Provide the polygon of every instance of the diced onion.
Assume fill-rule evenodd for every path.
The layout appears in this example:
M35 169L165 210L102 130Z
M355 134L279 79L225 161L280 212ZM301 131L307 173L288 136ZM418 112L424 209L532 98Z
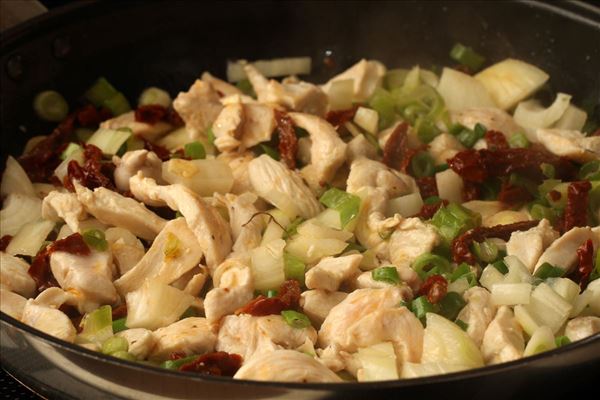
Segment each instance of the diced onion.
M528 304L530 300L530 296L532 288L532 285L528 283L505 283L501 284L495 284L492 286L491 295L492 302L497 306L504 305L509 305Z
M448 285L448 292L453 292L461 294L461 295L467 290L471 287L467 278L465 277L461 277Z
M352 237L352 233L346 231L334 229L319 225L312 220L309 220L298 226L297 231L300 235L316 239L336 239L342 241L346 241Z
M542 128L548 128L562 117L570 104L571 96L563 93L558 93L556 98L552 105L547 108L543 108L537 100L530 100L519 103L514 113L514 118L515 122L526 129L528 139L533 142L537 142L536 130Z
M535 331L539 327L538 324L526 308L522 305L518 305L514 307L514 314L516 320L523 329L530 337Z
M346 242L336 239L328 239L308 237L303 235L299 235L287 243L286 249L289 253L297 257L304 263L313 263L324 257L340 254L348 245Z
M587 113L583 110L571 104L570 103L568 107L558 121L553 125L553 128L560 129L581 131L585 124L587 119Z
M421 196L419 192L415 192L410 194L392 199L388 203L387 215L393 215L397 213L404 217L410 217L415 215L419 213L423 205L423 201Z
M36 197L29 196L21 194L11 194L4 200L4 208L0 211L1 235L9 235L14 236L26 224L37 220L41 218L41 200Z
M80 165L84 165L84 154L82 148L69 154L67 158L60 163L54 171L54 175L62 182L63 182L68 173L68 166L71 161L76 161Z
M24 255L34 257L43 245L50 232L54 229L55 222L40 219L35 221L25 224L12 239L6 249L6 253L13 255Z
M138 101L138 106L151 105L160 105L167 108L171 105L172 100L168 92L159 88L155 87L149 87L144 90L141 94Z
M5 169L2 175L0 190L0 196L5 197L11 194L21 194L33 197L35 197L36 193L30 180L26 173L19 163L12 156L8 156Z
M327 93L329 98L329 104L331 110L342 110L351 108L354 94L354 79L345 79L332 82Z
M264 246L257 247L251 251L251 260L254 288L258 290L265 290L276 289L282 284L285 279L283 251L286 245L284 240L278 239L271 242Z
M359 348L355 356L357 360L361 363L362 368L358 370L358 381L377 381L394 380L399 379L396 357L393 344L390 342L384 342L364 348Z
M554 337L553 332L548 326L542 326L537 328L526 345L523 355L525 357L534 355L542 352L551 350L556 348L555 338Z
M440 198L455 203L462 203L462 195L464 183L461 177L451 169L448 169L444 171L436 173L435 176L437 186Z
M509 272L505 276L504 283L532 283L533 279L530 272L526 266L515 256L507 256L504 258L504 262L507 267Z
M504 283L504 275L496 269L493 265L489 264L482 272L481 276L479 280L480 284L487 289L491 291L494 285L500 283Z
M378 130L379 116L375 110L364 107L359 107L357 110L353 120L358 126L364 129L368 132L372 134L376 134Z
M282 58L267 60L260 60L250 63L253 66L266 77L279 77L291 75L298 75L309 74L311 70L311 57L294 57L292 58ZM227 80L230 82L237 82L248 78L244 70L244 65L248 63L244 60L239 60L234 62L228 61L227 66Z
M328 208L319 214L314 218L315 222L322 226L333 229L338 230L342 229L340 216L340 212L332 208Z
M459 111L470 108L481 107L494 107L494 102L483 84L471 76L450 68L444 68L438 85L437 90L442 97L448 110L455 111Z

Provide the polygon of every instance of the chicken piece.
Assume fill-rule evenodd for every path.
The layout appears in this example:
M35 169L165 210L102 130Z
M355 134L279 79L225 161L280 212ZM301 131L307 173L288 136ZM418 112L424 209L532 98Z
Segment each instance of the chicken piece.
M37 288L36 284L32 277L28 274L29 266L23 259L8 254L4 252L0 252L0 284L7 290L21 295L27 298L34 296Z
M217 159L222 161L229 165L234 179L234 183L229 193L240 194L247 192L253 192L253 188L250 182L248 164L254 159L254 155L248 151L244 153L222 153L217 156Z
M300 113L291 113L289 114L295 125L306 130L309 134L312 143L311 150L311 164L306 167L309 173L303 173L304 178L313 186L323 186L333 178L337 170L345 161L347 145L340 139L338 134L334 127L325 120L319 117L312 115Z
M594 248L598 249L600 242L599 237L592 231L590 227L574 227L550 244L538 259L535 265L534 273L543 263L547 262L554 266L565 270L565 275L569 273L575 266L578 260L576 250L585 242L590 239L593 240Z
M139 173L130 180L132 193L138 198L166 205L172 209L178 211L183 215L188 226L196 237L199 247L205 255L207 265L212 271L230 253L232 245L230 227L216 209L208 204L190 189L180 184L173 184L159 187L153 179L145 178Z
M126 128L131 129L133 135L142 137L150 141L154 141L173 129L172 125L163 121L159 121L154 124L150 124L143 122L139 122L135 120L135 111L131 111L105 121L100 124L100 128L116 130L122 128Z
M119 275L123 275L133 268L143 257L145 253L144 247L140 240L137 237L127 230L122 228L110 228L105 231L105 237L109 246L110 250L113 255L115 263L119 271Z
M90 312L104 304L114 304L120 299L112 281L115 268L112 262L112 255L108 252L100 252L92 250L91 255L83 256L61 251L53 252L50 257L50 266L53 274L61 288L75 295L77 299L77 307L81 313Z
M451 112L451 120L453 123L457 123L473 130L475 126L478 122L490 130L497 131L503 133L505 136L510 137L515 133L524 131L524 129L518 125L510 115L504 111L497 108L471 108L456 112Z
M440 241L437 231L431 226L422 222L419 218L409 218L402 221L391 235L389 246L390 258L393 264L399 266L410 266L415 259L422 254L431 251Z
M389 287L395 284L384 281L378 281L373 279L372 275L372 271L361 272L356 278L356 280L354 283L354 287L358 289L364 289L373 288L371 289L385 288Z
M170 284L198 265L202 257L202 251L193 232L189 228L184 218L178 218L168 222L156 238L148 251L136 265L117 280L115 284L121 294L124 295L139 288L146 279L155 279L166 284Z
M126 329L118 333L114 336L126 338L128 345L128 352L139 360L145 360L156 345L157 341L156 335L152 331L142 328Z
M195 267L191 269L184 274L172 283L170 285L186 293L196 297L200 295L208 276L208 268L200 264ZM204 309L203 302L202 303L202 309Z
M260 245L263 231L266 226L266 215L258 215L259 211L254 205L258 199L256 195L252 193L245 193L238 196L229 193L225 195L215 194L215 198L227 208L229 216L229 221L234 242L233 249L233 253L242 255L246 253L250 250Z
M233 151L239 147L241 137L243 133L242 129L245 117L243 106L241 102L225 105L213 123L212 128L215 138L214 144L220 152L229 152Z
M318 361L332 371L337 372L344 370L356 377L358 369L362 368L362 363L355 358L354 355L342 350L340 350L338 345L334 344L323 349L317 349Z
M479 287L474 287L467 290L463 295L463 297L467 303L460 312L457 319L462 321L468 325L467 332L479 348L481 346L485 332L494 317L496 313L496 307L491 300L491 295L486 289Z
M320 289L330 291L337 291L342 283L344 281L356 275L359 271L358 267L364 257L360 254L353 254L351 255L336 257L325 257L320 261L306 273L306 286L310 289Z
M18 320L21 320L23 312L27 299L20 295L11 291L2 284L0 284L0 311Z
M365 347L385 341L391 341L394 345L395 351L400 363L405 361L418 362L421 356L424 330L422 325L412 312L405 307L398 307L401 302L410 298L409 289L394 286L381 289L358 289L351 293L340 303L332 308L319 330L319 343L321 347L338 345L340 350L346 351L351 353L356 352L359 347Z
M567 324L565 330L565 334L572 342L586 338L600 332L600 318L596 316L585 316L572 319Z
M128 230L137 236L147 240L153 240L167 222L149 210L142 204L132 199L119 194L103 187L96 188L92 191L80 185L77 181L73 181L76 191L78 200L83 204L87 212L91 214L101 222L105 224L120 227Z
M215 77L208 72L203 72L201 76L201 80L209 84L218 92L226 96L239 95L243 95L243 92L235 86L228 83L220 79Z
M429 144L429 148L428 151L434 160L436 165L447 163L447 160L455 156L460 151L465 150L465 148L456 137L448 133L442 133L434 138Z
M311 191L304 183L298 174L294 171L289 170L286 166L264 154L252 160L249 164L249 177L254 192L277 208L283 211L288 217L292 218L298 215L306 219L316 216L323 209Z
M586 136L578 131L559 129L537 129L537 139L546 149L555 155L565 157L571 160L581 163L600 159L600 136Z
M262 142L269 141L271 138L276 126L275 115L273 107L261 104L244 104L245 119L243 128L242 143L245 148L250 148Z
M218 321L222 317L232 313L246 304L254 297L254 289L251 268L236 258L231 258L224 261L216 270L213 275L214 288L209 291L205 297L204 304L205 314L208 321L213 322Z
M77 306L78 302L78 297L72 292L68 292L58 287L50 287L41 292L35 299L36 304L53 308L57 309L64 304L72 305L73 306Z
M381 86L386 70L385 66L378 61L361 59L360 61L345 71L329 80L322 88L325 92L329 93L332 83L336 81L351 79L354 79L354 96L353 100L356 102L363 102L369 99L377 87Z
M158 329L153 333L156 339L156 343L149 356L151 360L167 360L172 353L183 353L187 355L210 353L214 350L217 339L217 335L213 331L210 324L205 318L195 317L189 317L173 323L168 326Z
M520 325L518 324L510 307L506 306L501 306L498 310L494 318L487 328L484 334L481 349L486 364L495 364L512 361L523 357L525 345L523 334Z
M346 157L347 163L351 164L355 161L361 158L374 159L377 157L377 148L372 145L366 138L365 135L358 135L348 142L346 150Z
M343 292L329 292L325 290L307 290L302 293L301 296L300 304L303 310L304 314L306 314L314 325L318 327L322 324L332 308L338 304L346 298L348 294Z
M304 344L308 338L312 343L316 343L317 335L315 329L311 326L304 328L294 328L285 322L281 315L272 315L257 317L246 314L239 315L229 315L223 318L218 335L216 350L241 355L245 361L256 355L265 352L271 352L278 349L294 349Z
M365 158L361 158L352 162L348 178L346 191L350 193L357 193L362 187L371 187L380 188L384 190L388 198L392 198L412 193L418 189L413 178L392 169L380 162Z
M76 330L68 316L58 309L53 308L36 304L35 300L29 299L25 304L21 320L24 323L45 333L68 342L74 342L76 335Z
M57 222L62 219L73 232L79 232L79 222L87 218L87 214L82 204L78 199L76 194L68 192L61 192L56 190L49 193L42 201L42 218L52 221Z
M116 167L114 173L115 184L118 189L124 192L129 190L129 179L140 171L146 176L154 179L160 183L164 183L162 176L162 162L155 153L147 150L136 150L126 152L122 157L114 156L112 160Z
M197 139L204 136L206 131L213 124L223 107L219 101L219 96L211 84L201 80L196 80L187 92L180 92L172 104L174 108L183 120L190 135L190 139Z
M275 80L267 80L254 66L247 64L244 69L251 83L260 103L276 104L298 112L302 112L319 116L324 115L327 109L328 99L326 94L317 86L303 81L282 83Z
M244 363L234 376L235 379L242 379L267 381L313 383L342 382L341 378L311 356L295 350L276 350L269 353L259 354Z
M507 254L516 256L528 269L532 273L537 262L543 251L557 239L561 235L552 228L550 223L547 219L543 219L537 226L526 231L517 231L512 233L509 240L506 245Z

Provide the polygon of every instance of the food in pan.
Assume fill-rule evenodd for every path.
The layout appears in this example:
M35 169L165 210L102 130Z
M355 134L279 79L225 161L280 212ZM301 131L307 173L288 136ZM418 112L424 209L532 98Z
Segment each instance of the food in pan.
M166 91L153 87L142 92L136 108L105 78L98 79L72 108L58 92L46 91L35 97L34 107L40 118L61 123L48 135L31 138L21 156L8 158L2 178L1 310L7 314L47 334L112 356L169 369L245 379L302 382L327 382L395 380L454 372L521 359L597 334L600 330L600 135L596 121L567 94L557 93L547 106L534 98L550 78L542 69L512 58L484 67L485 59L468 47L458 45L451 51L454 67L389 69L380 62L364 59L320 86L294 76L310 71L310 58L230 63L227 82L206 72L173 100Z

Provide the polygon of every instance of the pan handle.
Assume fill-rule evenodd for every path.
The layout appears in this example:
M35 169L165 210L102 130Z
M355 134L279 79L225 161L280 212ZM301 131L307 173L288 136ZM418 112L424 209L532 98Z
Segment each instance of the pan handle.
M18 1L0 1L0 31L3 31L20 23L47 12L47 8L37 0L22 0Z

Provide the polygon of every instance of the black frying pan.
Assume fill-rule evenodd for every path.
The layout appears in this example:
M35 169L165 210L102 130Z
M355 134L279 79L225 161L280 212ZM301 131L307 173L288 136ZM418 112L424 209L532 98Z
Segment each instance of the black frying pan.
M82 2L53 12L3 33L1 48L1 106L2 164L8 154L18 154L29 136L49 133L52 127L36 119L30 105L35 94L44 89L58 89L75 105L83 90L98 76L104 75L133 101L143 88L152 85L166 88L173 95L186 88L204 69L224 77L225 59L312 56L314 69L311 79L322 81L363 57L381 60L387 65L408 67L418 63L424 67L449 64L448 51L455 42L462 42L485 54L490 62L514 56L539 66L551 75L551 90L573 94L576 102L600 103L600 10L582 3L492 2L268 2L219 3L172 1L168 2ZM115 395L132 398L151 398L151 394L183 399L224 397L253 399L283 396L313 398L420 397L507 398L546 394L553 398L576 394L596 383L600 369L600 335L528 359L445 376L371 384L290 384L250 382L171 372L120 361L56 340L1 313L1 365L47 396L61 395L66 398L110 398ZM322 62L326 54L331 54L336 66L330 69Z

